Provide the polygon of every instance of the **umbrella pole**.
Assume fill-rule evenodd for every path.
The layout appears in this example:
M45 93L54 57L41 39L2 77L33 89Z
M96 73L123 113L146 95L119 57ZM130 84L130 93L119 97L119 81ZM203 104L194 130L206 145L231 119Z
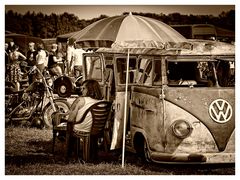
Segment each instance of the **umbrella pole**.
M124 118L123 133L123 138L122 153L122 168L124 168L125 151L125 139L126 129L127 113L127 108L128 92L128 87L129 71L129 50L128 48L127 60L127 64L126 79L125 94L125 98L124 113Z

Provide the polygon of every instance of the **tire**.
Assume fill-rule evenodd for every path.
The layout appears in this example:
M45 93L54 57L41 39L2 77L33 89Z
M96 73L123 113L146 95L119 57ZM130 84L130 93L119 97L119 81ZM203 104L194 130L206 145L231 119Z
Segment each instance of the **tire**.
M50 102L44 107L43 112L43 121L46 128L52 128L52 117L51 117L54 112L54 111ZM54 100L54 104L57 105L57 111L65 113L70 109L70 105L67 101L62 99L57 99L59 100Z
M58 95L60 97L66 98L71 96L72 93L74 88L72 82L72 81L69 77L63 76L64 77L60 77L54 81L54 90Z
M145 139L142 135L138 134L134 142L134 146L137 154L138 156L139 157L140 157L142 162L146 163L151 161L150 155L148 147L148 145Z
M150 154L146 140L144 140L143 147L143 154L144 152L143 158L145 159L142 159L146 162L150 162L151 161L150 156Z

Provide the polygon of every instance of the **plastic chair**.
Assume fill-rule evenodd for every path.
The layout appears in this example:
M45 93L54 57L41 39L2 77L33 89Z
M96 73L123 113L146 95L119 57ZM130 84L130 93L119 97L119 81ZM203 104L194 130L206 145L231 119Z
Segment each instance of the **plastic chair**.
M69 113L70 112L64 113L58 112L54 112L52 115L52 126L53 124L52 131L53 135L52 148L52 153L54 156L55 152L55 146L56 138L64 140L64 143L66 138L67 124L67 117L66 117Z
M90 160L90 158L93 160L97 158L98 143L98 139L102 137L104 137L104 132L107 121L111 121L110 120L112 116L112 103L108 101L101 101L94 104L86 110L82 117L79 121L68 122L59 126L57 124L61 123L61 119L64 113L56 114L55 122L53 124L53 153L54 155L54 150L55 140L58 134L62 134L66 133L66 145L67 151L66 155L67 161L71 154L72 150L72 142L73 138L77 138L77 149L78 157L80 156L79 151L81 148L81 144L82 146L82 160L86 162ZM79 124L83 121L89 112L92 114L92 118L93 120L91 130L89 133L85 132L79 132L79 131L76 133L73 131L74 125ZM82 143L79 142L82 141Z

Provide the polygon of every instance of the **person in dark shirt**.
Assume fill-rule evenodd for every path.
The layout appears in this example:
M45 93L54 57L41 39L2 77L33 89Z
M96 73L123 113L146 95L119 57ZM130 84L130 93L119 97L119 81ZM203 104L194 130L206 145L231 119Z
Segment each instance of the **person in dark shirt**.
M49 54L48 64L48 68L50 72L52 75L56 75L58 76L62 75L62 70L60 66L57 64L60 62L62 62L62 58L59 56L57 56L57 44L52 44L52 48Z
M37 51L35 49L35 43L34 42L30 42L29 45L29 49L27 53L27 62L29 66L33 66L36 65L36 59Z
M34 42L30 42L29 45L29 49L27 53L27 62L28 66L32 66L36 65L36 61L37 51L35 49L35 44ZM31 74L29 76L29 83L32 84L30 83L34 82L34 76L35 75Z

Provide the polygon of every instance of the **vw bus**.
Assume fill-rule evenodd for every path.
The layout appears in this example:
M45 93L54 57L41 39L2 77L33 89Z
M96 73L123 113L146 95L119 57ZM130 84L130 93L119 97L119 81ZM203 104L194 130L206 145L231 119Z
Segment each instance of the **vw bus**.
M84 54L83 69L83 75L84 79L92 78L97 80L101 85L105 99L109 100L114 102L114 116L111 128L112 128L110 149L122 148L124 112L126 77L126 73L130 74L127 89L127 113L126 140L125 142L127 150L135 153L149 161L164 163L235 163L235 157L235 51L234 46L229 44L212 41L198 40L192 40L192 50L173 51L169 53L158 53L156 49L148 53L130 52L130 56L123 52L106 48L100 48L94 53L88 53ZM127 58L129 57L129 71L127 73Z

